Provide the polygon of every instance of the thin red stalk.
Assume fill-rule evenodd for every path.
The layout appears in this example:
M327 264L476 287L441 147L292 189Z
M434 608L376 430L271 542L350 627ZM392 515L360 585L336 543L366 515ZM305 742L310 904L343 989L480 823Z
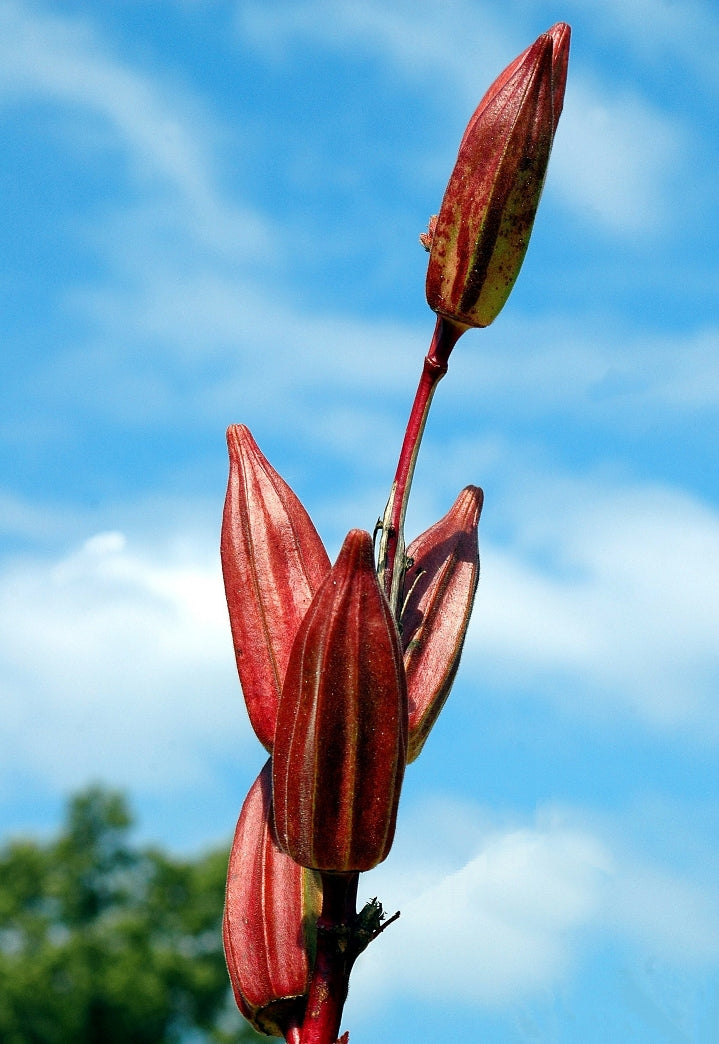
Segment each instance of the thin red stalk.
M449 356L457 340L466 328L438 315L431 344L423 365L423 369L409 418L390 495L381 524L382 532L380 543L378 566L379 579L395 615L399 616L399 600L404 567L405 544L403 530L408 501L417 457L426 421L434 392L439 381L447 371Z
M358 951L351 945L352 931L356 917L356 899L359 875L322 873L323 895L322 910L317 923L317 941L315 962L299 1044L333 1044L337 1041L344 1004L347 996L349 975Z
M337 1044L350 973L356 958L367 943L367 939L360 941L357 932L356 898L359 875L322 873L323 893L322 910L317 923L316 956L306 1009L300 1035L287 1038L289 1044ZM378 572L380 581L396 616L404 567L405 547L403 529L410 489L422 436L435 388L447 371L449 356L457 340L466 328L442 317L438 317L409 418L389 499L382 522Z

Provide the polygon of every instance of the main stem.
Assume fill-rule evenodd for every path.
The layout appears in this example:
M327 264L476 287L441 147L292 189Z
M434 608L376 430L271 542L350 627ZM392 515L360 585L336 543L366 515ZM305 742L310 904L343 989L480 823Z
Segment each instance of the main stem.
M291 1042L301 1044L336 1044L348 990L349 977L354 961L368 940L358 941L356 902L359 874L322 873L323 896L321 913L317 923L316 955L305 1014L298 1040L293 1026ZM436 386L447 371L449 356L457 340L466 328L442 317L438 317L409 418L390 495L381 524L382 533L378 558L378 575L395 615L399 617L401 586L405 570L404 520L417 457L428 413Z
M378 576L397 620L401 611L400 601L401 587L405 571L404 521L417 457L427 417L436 386L447 371L449 355L465 327L438 316L431 344L423 365L423 369L409 418L390 495L381 524L381 536L378 560Z
M321 913L317 923L317 939L315 963L300 1037L301 1044L335 1044L338 1038L342 1013L348 990L348 980L357 952L352 943L352 933L356 918L356 900L359 877L358 873L342 874L322 873L323 896Z

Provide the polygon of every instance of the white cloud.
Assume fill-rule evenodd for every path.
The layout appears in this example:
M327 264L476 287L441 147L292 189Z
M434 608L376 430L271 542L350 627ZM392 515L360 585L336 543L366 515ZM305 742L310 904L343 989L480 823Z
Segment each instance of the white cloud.
M650 486L626 488L590 482L554 482L546 477L541 487L529 481L509 509L516 527L510 546L483 545L483 571L478 605L466 655L465 670L502 688L539 693L577 711L604 716L621 709L653 728L685 730L712 742L719 736L719 713L715 700L719 671L719 513L678 490Z
M237 15L238 25L243 36L275 58L286 54L297 38L314 40L331 49L351 48L353 53L380 53L387 57L407 76L427 86L430 71L443 68L450 83L455 84L463 66L469 67L475 76L477 69L488 68L490 77L499 72L503 45L507 45L506 33L488 5L474 5L464 0L397 0L390 6L374 0L368 0L360 5L348 0L308 0L304 2L270 6L257 3L238 4Z
M455 410L467 416L480 400L484 416L507 418L572 416L602 427L664 428L670 413L681 422L688 417L694 436L701 411L719 407L719 372L715 363L719 346L719 327L707 326L675 333L646 333L623 323L558 315L522 317L510 311L486 331L469 332L456 349L439 398L451 396Z
M714 889L688 876L681 876L638 855L621 837L596 831L581 812L542 810L534 821L497 828L483 809L436 804L415 811L413 834L426 835L431 822L431 846L419 847L405 824L389 860L364 881L361 896L377 893L390 914L399 905L402 916L364 953L354 971L350 1002L358 1012L398 992L424 1000L486 1006L514 1005L560 987L578 973L586 949L608 939L630 947L634 953L678 966L699 966L719 957L719 896ZM451 866L436 853L448 852L456 859L457 822L469 831L469 852Z
M571 205L587 220L597 222L607 231L621 237L631 234L663 232L677 216L672 197L683 150L687 148L686 135L680 126L633 91L617 92L589 82L576 72L569 81L565 106L551 162L549 183L558 201Z
M51 364L46 378L55 395L128 424L165 424L182 413L192 425L218 419L281 424L283 431L302 431L314 453L324 454L330 442L347 443L342 417L352 419L351 428L371 428L379 437L353 439L359 459L373 441L373 453L383 453L392 440L380 437L389 427L397 431L432 330L432 314L416 325L337 314L314 314L215 270L175 273L150 266L140 287L74 292L71 305L87 324L97 351L83 343ZM489 331L470 331L454 353L447 378L440 387L427 437L431 440L436 425L475 415L480 401L485 424L499 422L503 429L525 419L575 418L600 430L665 430L668 423L681 426L689 418L694 439L703 411L719 406L719 376L716 365L719 330L709 327L680 334L649 337L625 326L554 316L527 319L508 313ZM327 406L318 414L315 403L331 399L338 423L332 424Z
M185 788L211 774L211 759L243 747L248 729L235 669L218 563L183 542L170 541L162 552L132 546L120 532L104 532L91 537L80 548L57 560L21 559L4 567L0 585L0 680L4 719L1 764L6 781L21 776L55 788L72 788L93 777L156 792L172 787Z
M86 411L102 410L103 418L134 426L164 427L182 417L188 427L210 423L220 436L225 424L236 420L280 431L286 439L291 432L300 433L311 452L319 456L353 454L359 460L371 446L375 461L394 451L410 384L418 374L432 327L432 316L420 330L398 322L313 313L287 304L216 270L172 275L160 268L149 268L140 288L74 292L71 304L92 331L92 347L81 343L50 363L46 379L56 395L80 407L74 415L82 422ZM394 440L380 438L390 427ZM388 403L401 405L389 416Z
M0 7L0 101L11 104L34 98L46 99L83 114L82 130L67 144L80 151L91 142L87 116L98 119L106 137L96 136L95 145L121 151L129 171L152 202L152 213L141 216L144 224L160 221L180 228L201 242L216 249L257 256L267 252L270 237L266 226L257 215L225 199L219 189L212 151L216 141L212 133L213 119L189 93L131 66L112 54L90 22L46 13L19 0L6 0Z
M306 403L327 382L368 393L364 404L377 431L386 425L375 389L394 395L414 355L423 352L429 331L340 317L313 317L288 302L287 294L259 292L238 267L197 249L197 237L224 249L231 242L238 255L250 244L261 251L267 238L250 214L240 234L235 225L244 215L219 192L213 156L212 120L192 98L114 57L88 24L39 12L14 0L0 7L0 78L0 92L7 102L27 94L48 97L101 119L134 168L165 186L158 194L147 185L143 200L95 229L117 278L106 284L67 291L64 303L89 331L50 363L43 377L57 395L128 423L165 423L192 402L192 416L254 417L273 408L286 425L328 426ZM717 334L711 330L679 343L627 344L626 335L597 337L562 323L523 325L507 317L487 336L471 370L452 390L457 401L481 388L497 406L505 394L516 410L542 412L558 406L586 412L588 395L609 395L636 415L636 404L652 398L661 406L694 406L719 401L714 357ZM637 98L599 100L599 91L578 82L587 110L619 134L617 149L605 150L601 135L577 149L572 128L558 139L552 179L585 212L614 227L638 220L649 226L663 209L660 159L671 145L673 130ZM378 5L339 5L330 22L349 36L360 26L369 47L383 45L409 68L417 57L431 64L447 58L453 74L466 79L467 94L476 95L477 68L499 66L516 45L475 15L476 46L488 50L483 59L457 63L448 53L466 10L459 0L452 19L439 4L428 3L418 29L413 5L400 5L391 13ZM272 8L244 5L243 16L256 33L319 33L329 22L325 6L317 3ZM570 97L565 120L577 120L576 134L592 136ZM339 414L360 430L355 408L339 404ZM455 29L435 35L432 28L448 20ZM4 429L19 439L17 423L5 418ZM348 440L362 452L364 439ZM641 183L642 203L634 198Z
M598 900L598 881L607 855L593 838L567 833L550 837L528 829L488 838L478 853L465 865L404 905L401 919L377 950L378 955L372 978L372 987L393 985L401 990L468 1003L500 1003L554 984L567 971L567 935L591 918Z
M313 0L274 8L243 3L237 16L244 36L269 53L280 53L296 38L310 39L334 50L368 50L389 59L402 74L467 117L494 77L532 39L524 37L538 29L536 19L519 10L499 19L490 5L469 4L463 1L386 4L372 0L361 5ZM571 62L565 107L551 165L548 187L558 205L567 207L610 234L621 237L665 230L676 214L671 196L681 165L686 136L680 126L642 97L637 86L618 91L613 84L591 80L582 67Z

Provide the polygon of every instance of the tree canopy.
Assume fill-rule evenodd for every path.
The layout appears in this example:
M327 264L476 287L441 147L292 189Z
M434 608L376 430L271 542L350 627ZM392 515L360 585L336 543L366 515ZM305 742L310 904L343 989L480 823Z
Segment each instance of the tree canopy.
M5 1044L108 1044L244 1044L262 1040L240 1016L232 1001L222 948L221 920L228 849L212 850L194 860L180 860L155 847L137 848L131 844L132 817L123 794L94 786L70 799L60 836L46 843L25 839L8 841L0 850L0 1040Z

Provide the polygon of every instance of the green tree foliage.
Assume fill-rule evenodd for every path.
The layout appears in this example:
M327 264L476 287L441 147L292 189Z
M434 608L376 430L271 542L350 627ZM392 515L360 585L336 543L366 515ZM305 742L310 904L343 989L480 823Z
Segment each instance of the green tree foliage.
M228 850L212 851L193 861L181 861L155 848L139 849L130 844L131 815L122 795L96 786L70 799L64 828L58 838L45 844L19 839L0 848L0 1040L5 1044L243 1044L269 1039L257 1035L234 1008L223 957L220 927Z

